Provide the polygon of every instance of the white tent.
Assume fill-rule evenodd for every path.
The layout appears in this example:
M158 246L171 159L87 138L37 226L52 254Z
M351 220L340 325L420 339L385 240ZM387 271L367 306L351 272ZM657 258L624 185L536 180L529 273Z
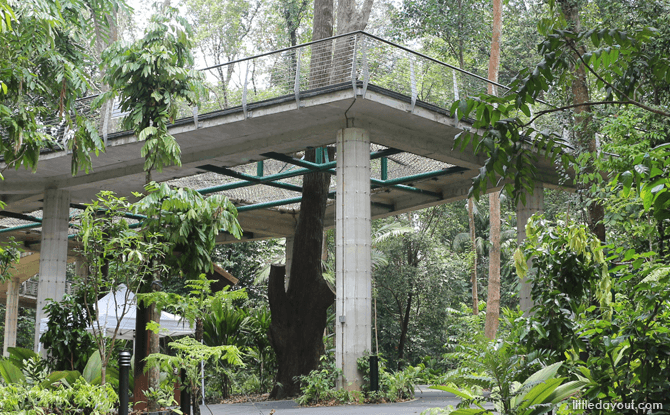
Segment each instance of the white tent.
M134 340L136 320L136 306L134 293L128 292L128 305L126 306L125 315L121 318L127 290L126 285L121 285L115 293L109 293L98 301L98 311L99 309L98 323L94 323L96 330L99 328L105 331L105 336L112 337L120 317L121 321L117 334L117 339L123 339ZM194 328L189 327L188 321L182 319L178 316L166 312L162 312L160 322L160 337L169 337L193 334ZM48 317L40 320L40 335L47 331L47 324L49 320ZM92 332L92 328L88 326L87 331Z

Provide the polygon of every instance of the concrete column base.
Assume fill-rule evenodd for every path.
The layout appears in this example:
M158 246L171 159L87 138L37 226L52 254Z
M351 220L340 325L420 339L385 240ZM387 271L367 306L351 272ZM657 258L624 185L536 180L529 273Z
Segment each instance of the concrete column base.
M8 350L9 347L16 347L17 337L17 326L19 307L19 289L21 284L18 276L12 276L8 283L6 302L5 327L3 349L3 356L7 357L9 355Z
M66 272L68 241L68 230L70 195L68 191L56 189L46 189L44 199L40 258L38 292L36 314L35 337L34 349L37 353L41 351L39 327L41 319L45 317L44 307L48 299L59 301L64 297L66 285ZM43 350L42 355L46 355Z
M517 240L520 245L526 238L526 232L525 227L530 217L536 213L542 213L544 206L543 188L542 183L536 183L532 195L526 193L526 203L524 206L520 201L517 206ZM531 284L527 282L527 278L523 278L520 284L520 306L526 315L534 305L531 295ZM532 272L532 259L528 264L529 272Z

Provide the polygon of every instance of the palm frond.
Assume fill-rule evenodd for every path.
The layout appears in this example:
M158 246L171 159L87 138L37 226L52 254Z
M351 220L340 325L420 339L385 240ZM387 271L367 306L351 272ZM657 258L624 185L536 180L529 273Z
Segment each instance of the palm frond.
M412 233L416 231L414 228L400 224L402 223L394 222L385 225L378 229L375 233L373 237L373 244L378 244L385 241L389 238L401 235L408 233Z

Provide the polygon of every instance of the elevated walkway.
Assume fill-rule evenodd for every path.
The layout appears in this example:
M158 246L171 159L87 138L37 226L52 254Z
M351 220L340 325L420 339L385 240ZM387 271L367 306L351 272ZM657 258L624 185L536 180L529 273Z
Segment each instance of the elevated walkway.
M208 92L199 109L185 107L169 130L180 144L182 167L167 167L161 172L152 172L152 179L195 188L203 194L223 193L236 203L245 240L293 236L299 213L302 174L320 170L333 174L331 199L326 212L326 226L337 228L337 363L353 388L358 386L356 359L370 348L370 220L466 198L473 179L485 160L469 146L461 151L452 148L456 134L471 127L467 120L459 122L447 110L460 98L487 92L488 80L363 32L355 32L203 69L202 73ZM23 170L6 170L0 186L0 194L7 207L0 225L0 240L13 235L30 250L41 253L37 314L40 319L45 298L61 298L65 290L65 261L75 256L77 211L104 189L131 198L132 192L141 191L145 182L144 161L139 152L143 144L129 131L119 131L119 112L111 108L105 115L88 111L89 98L79 101L84 111L97 119L107 146L106 152L92 159L93 171L89 174L70 175L71 155L64 151L43 152L36 173ZM539 157L536 163L538 187L525 207L520 207L519 234L522 238L526 218L542 208L542 186L559 187L561 178L549 161ZM304 149L337 145L336 160L329 160L326 151L318 150L316 164L301 159ZM53 127L63 144L72 132ZM219 244L236 241L222 233ZM530 291L522 288L522 308ZM493 83L501 93L506 87Z

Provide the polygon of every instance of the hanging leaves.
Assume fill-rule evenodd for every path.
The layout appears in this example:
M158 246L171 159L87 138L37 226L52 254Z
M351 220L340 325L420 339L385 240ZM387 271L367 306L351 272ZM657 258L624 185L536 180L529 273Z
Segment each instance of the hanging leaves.
M155 169L160 172L164 167L172 165L181 166L181 152L178 143L168 131L168 126L177 116L180 103L196 106L202 85L201 74L192 69L193 57L190 51L192 31L187 21L178 15L178 9L156 4L157 12L152 18L141 39L133 43L116 42L102 54L103 66L108 69L103 81L110 86L110 90L95 100L94 106L99 107L105 102L118 97L120 110L128 113L123 120L123 127L133 131L140 141L145 141L140 154L145 158L144 170L149 172Z

